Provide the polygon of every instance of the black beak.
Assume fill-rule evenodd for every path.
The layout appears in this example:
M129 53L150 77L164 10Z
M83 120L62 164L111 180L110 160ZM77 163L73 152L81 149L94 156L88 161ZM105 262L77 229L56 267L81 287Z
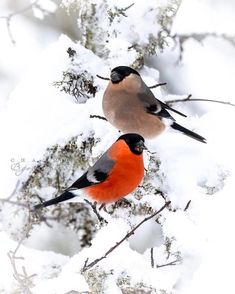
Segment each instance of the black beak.
M135 149L135 150L142 153L144 151L142 150L147 150L147 148L142 140L140 141L137 143L136 142Z

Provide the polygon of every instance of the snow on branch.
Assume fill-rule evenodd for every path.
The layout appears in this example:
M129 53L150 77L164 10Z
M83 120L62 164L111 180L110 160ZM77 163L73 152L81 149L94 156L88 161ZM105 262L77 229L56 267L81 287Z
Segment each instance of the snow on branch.
M113 246L102 256L89 263L88 262L88 257L86 260L82 269L82 272L84 272L88 270L105 258L113 251L119 246L132 235L133 235L136 230L143 224L157 215L170 205L171 201L169 201L165 203L165 205L160 208L160 209L149 216L145 218L132 229L119 241Z

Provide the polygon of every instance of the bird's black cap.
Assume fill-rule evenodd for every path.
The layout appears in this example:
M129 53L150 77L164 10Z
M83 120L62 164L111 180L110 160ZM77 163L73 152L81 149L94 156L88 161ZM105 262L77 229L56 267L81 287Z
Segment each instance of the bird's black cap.
M131 151L135 154L139 155L142 154L143 150L148 148L144 145L145 140L144 139L141 135L134 133L129 133L121 136L117 139L117 141L122 140L124 140L129 147Z
M139 73L135 70L130 67L124 66L119 66L112 69L111 73L110 78L113 84L114 83L118 83L122 81L123 79L131 74L134 74L139 76Z

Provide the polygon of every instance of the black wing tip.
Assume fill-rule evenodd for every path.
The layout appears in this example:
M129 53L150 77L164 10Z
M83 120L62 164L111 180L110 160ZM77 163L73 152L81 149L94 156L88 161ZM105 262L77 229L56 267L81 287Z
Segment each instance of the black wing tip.
M169 110L170 111L177 113L179 115L184 116L182 117L186 117L188 116L183 113L171 107L167 104L159 100L162 106L163 107Z
M207 144L207 140L206 139L202 137L202 139L203 140L199 141L205 144Z
M183 133L183 134L188 136L202 143L207 144L206 138L205 138L198 134L182 126L175 122L172 122L174 123L170 126L174 129Z

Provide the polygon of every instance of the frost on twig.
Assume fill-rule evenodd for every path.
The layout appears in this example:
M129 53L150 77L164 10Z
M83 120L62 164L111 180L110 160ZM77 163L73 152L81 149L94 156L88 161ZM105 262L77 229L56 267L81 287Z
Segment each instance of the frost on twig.
M151 219L157 215L165 209L170 203L170 201L166 202L164 206L163 206L157 211L150 215L151 216L146 217L132 229L119 241L107 251L104 255L99 258L98 258L93 261L88 263L88 257L86 260L82 269L82 272L84 272L88 270L105 258L113 251L119 246L132 235L135 233L135 232L142 224Z
M59 91L61 91L73 96L76 100L76 101L80 103L84 103L90 98L94 97L97 91L97 86L94 86L94 80L93 78L86 70L79 74L72 70L68 70L63 72L62 75L63 76L61 81L57 81L52 84L61 90Z
M27 179L23 184L19 194L19 198L21 201L30 202L31 206L41 201L57 196L66 188L71 184L75 177L75 173L79 171L84 172L88 167L88 159L91 158L92 150L98 141L98 140L91 136L85 139L80 136L71 138L66 144L62 145L56 144L47 149L43 158L34 165ZM89 246L94 234L97 229L95 225L98 222L96 218L89 207L84 203L63 203L46 208L37 212L36 218L39 223L44 222L50 227L56 222L60 223L66 227L76 232L79 237L81 247Z
M110 23L112 23L114 21L115 17L119 17L121 16L128 17L126 13L125 12L132 7L135 3L133 3L129 5L128 6L123 8L119 8L116 6L114 6L114 7L107 10L107 11L109 18Z
M98 86L94 86L94 77L85 69L84 69L77 56L77 52L73 49L70 46L67 50L68 55L70 60L70 64L67 70L62 72L62 80L53 82L53 85L60 89L60 91L64 92L74 97L78 103L85 103L89 98L93 98L98 90Z

